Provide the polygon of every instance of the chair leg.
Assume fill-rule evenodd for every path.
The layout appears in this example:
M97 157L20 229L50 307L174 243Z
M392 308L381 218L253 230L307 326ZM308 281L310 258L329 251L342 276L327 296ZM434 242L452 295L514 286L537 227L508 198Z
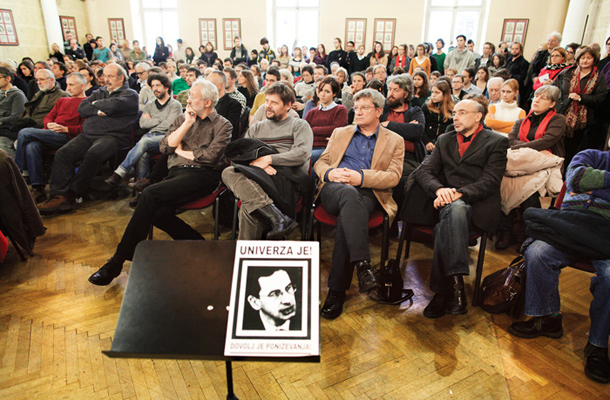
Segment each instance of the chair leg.
M411 237L412 233L412 226L408 224L406 226L407 232L406 230L406 235L405 254L405 259L408 259L410 254ZM405 229L405 227L402 228Z
M301 224L301 241L303 241L307 240L307 233L308 228L307 223L308 222L307 207L303 206L301 210L303 214Z
M219 236L219 214L220 200L220 196L216 196L215 201L215 206L214 221L215 219L214 226L214 240L218 242Z
M308 231L309 236L308 237L310 241L313 241L314 239L314 209L313 206L310 210L309 217L309 222L308 227L309 233Z
M389 249L389 218L385 214L383 224L382 247L380 265L380 270L385 268L386 261L388 257Z
M153 240L153 236L154 226L152 223L150 226L148 237L148 240Z
M318 220L317 222L318 223L314 222L315 223L317 227L317 241L321 243L322 227L322 222L321 224Z
M488 236L487 232L484 232L481 237L481 241L480 245L476 270L475 283L473 294L473 298L472 303L473 306L478 306L480 301L480 288L482 276L482 271L484 262L487 240Z
M17 252L21 260L22 261L26 261L26 258L18 244L15 241L12 236L13 235L7 235L13 246Z
M239 201L235 196L234 203L233 214L232 225L232 229L231 240L235 241L236 239L237 226L238 214L238 201Z

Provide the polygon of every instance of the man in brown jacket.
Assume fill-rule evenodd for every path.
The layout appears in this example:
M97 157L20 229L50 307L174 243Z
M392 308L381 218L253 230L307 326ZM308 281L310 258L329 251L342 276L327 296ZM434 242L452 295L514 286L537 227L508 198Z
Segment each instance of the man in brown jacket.
M376 289L379 285L372 271L368 241L368 217L375 209L380 207L388 214L391 223L397 213L397 206L392 197L392 190L398 183L402 174L404 154L404 141L399 135L381 126L378 121L383 111L385 99L379 92L367 89L358 93L354 98L355 121L357 125L339 128L334 131L324 152L314 166L315 171L321 182L318 189L322 204L327 211L338 216L332 266L329 276L329 293L321 311L322 316L328 319L337 318L341 313L346 296L345 292L350 286L354 267L356 266L360 292L367 292Z

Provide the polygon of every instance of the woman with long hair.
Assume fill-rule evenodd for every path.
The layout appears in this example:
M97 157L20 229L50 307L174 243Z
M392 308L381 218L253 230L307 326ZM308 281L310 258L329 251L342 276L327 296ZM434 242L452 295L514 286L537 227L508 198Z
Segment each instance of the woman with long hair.
M488 67L490 75L493 76L498 70L503 69L505 65L506 59L504 55L500 53L493 53L492 58L490 66Z
M282 45L279 51L278 59L280 63L280 69L286 69L291 59L287 45Z
M83 67L79 71L84 77L87 82L85 86L85 92L86 96L90 96L99 86L97 80L96 75L92 68L88 66Z
M185 60L186 64L192 64L194 59L195 59L195 54L192 48L190 47L186 47L185 52Z
M240 72L237 79L238 85L238 91L243 94L246 99L247 106L252 108L253 103L254 99L259 92L259 87L258 83L253 74L251 70L245 69Z
M452 98L452 92L450 84L445 79L438 79L432 87L429 99L424 105L422 109L425 119L424 141L426 146L426 150L430 152L434 149L436 141L439 135L443 134L449 125L453 124L452 114L455 104Z
M423 44L418 44L416 48L416 56L411 60L408 73L413 76L416 67L421 67L425 71L426 75L429 75L431 71L431 63L428 57L426 56L425 47Z
M412 104L417 106L422 107L430 95L428 77L426 73L422 71L418 71L413 74L413 83L414 91L413 95Z
M157 37L156 40L156 44L154 53L153 58L154 63L157 65L161 62L166 62L168 57L169 57L169 50L166 45L165 46L164 39L161 37Z
M393 73L395 68L401 68L406 70L410 64L410 60L408 58L406 54L407 48L407 44L400 44L397 48L397 55L393 58L388 67L391 75Z
M293 56L289 63L291 65L292 65L295 77L300 77L301 73L300 68L300 64L304 61L301 48L297 46L297 47L294 48L293 52Z
M210 67L212 67L217 59L218 59L218 55L217 54L214 50L215 50L213 45L211 42L207 42L203 50L203 52L201 52L203 46L200 46L200 50L201 54L200 59L204 61Z
M566 134L564 139L565 149L565 158L564 165L568 165L576 153L585 149L602 149L606 138L606 132L598 132L594 129L598 110L605 101L608 90L605 77L597 67L599 60L599 53L587 45L577 52L574 66L564 70L560 73L554 83L561 91L561 95L556 107L558 112L566 116L567 122Z
M342 103L350 113L354 105L353 98L355 94L364 89L366 82L366 76L361 72L359 71L352 74L351 85L347 86L347 90L343 92L342 97Z
M509 79L502 84L501 89L501 98L500 102L489 106L488 113L485 120L485 124L496 132L507 134L511 131L515 122L519 119L525 118L526 112L518 106L519 82L515 79Z
M63 62L64 58L63 59L64 55L65 54L61 53L59 45L57 43L53 43L52 46L52 53L49 53L49 58L56 58L58 62Z
M381 42L374 42L373 51L369 55L370 62L370 66L382 65L387 66L388 62L388 58L384 51L383 46Z
M481 66L477 69L476 74L475 83L478 88L481 89L483 95L487 96L487 83L490 77L488 68L485 66Z
M34 64L29 60L24 60L18 65L17 74L27 82L29 83L30 81L34 80Z
M312 62L318 65L325 65L327 56L325 49L325 47L323 44L319 44L316 50L315 55Z
M260 67L258 64L254 64L250 66L250 70L258 84L258 86L260 89L263 85L262 72Z

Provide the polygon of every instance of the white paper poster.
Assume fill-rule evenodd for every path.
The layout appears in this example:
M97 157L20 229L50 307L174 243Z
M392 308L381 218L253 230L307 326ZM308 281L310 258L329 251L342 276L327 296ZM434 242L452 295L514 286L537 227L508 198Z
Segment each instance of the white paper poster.
M225 349L225 356L292 357L318 356L320 352L319 329L319 243L298 241L237 241Z

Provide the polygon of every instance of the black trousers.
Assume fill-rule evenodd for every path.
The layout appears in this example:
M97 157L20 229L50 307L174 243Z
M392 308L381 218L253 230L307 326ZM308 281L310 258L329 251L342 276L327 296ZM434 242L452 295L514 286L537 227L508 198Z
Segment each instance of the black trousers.
M151 224L166 232L175 240L204 240L202 235L175 215L177 207L211 194L217 187L220 181L220 172L207 167L197 168L175 167L170 169L167 178L160 182L146 188L141 194L138 204L118 246L115 255L120 259L131 260L137 244L147 237Z
M74 192L77 195L83 195L87 190L92 180L96 175L104 162L114 155L119 147L119 141L113 137L87 138L79 134L59 149L56 153L50 180L51 195L62 195L67 196L70 191ZM82 160L77 172L75 173L77 162Z
M371 189L357 188L343 183L329 182L324 185L320 194L322 205L330 213L338 216L337 220L335 240L333 252L332 265L329 275L328 285L330 289L338 291L348 290L350 286L355 262L365 260L370 261L368 221L370 215L379 203Z

